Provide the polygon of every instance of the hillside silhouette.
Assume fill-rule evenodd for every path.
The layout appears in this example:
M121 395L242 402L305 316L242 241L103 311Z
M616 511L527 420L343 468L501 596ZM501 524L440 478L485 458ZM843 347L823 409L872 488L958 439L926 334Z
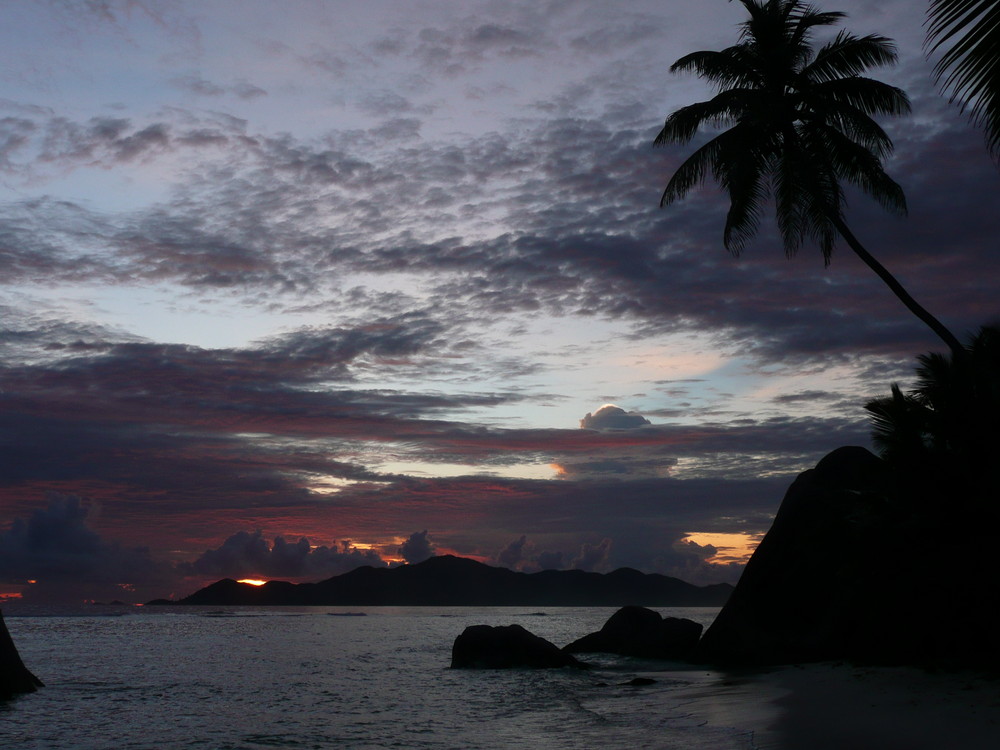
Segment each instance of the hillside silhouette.
M283 606L622 606L629 604L648 606L722 606L733 589L727 584L699 587L671 577L624 568L605 574L573 570L548 570L529 574L487 565L467 558L441 555L417 564L388 568L362 567L317 583L294 584L286 581L271 581L259 587L224 578L176 602L156 600L148 604Z

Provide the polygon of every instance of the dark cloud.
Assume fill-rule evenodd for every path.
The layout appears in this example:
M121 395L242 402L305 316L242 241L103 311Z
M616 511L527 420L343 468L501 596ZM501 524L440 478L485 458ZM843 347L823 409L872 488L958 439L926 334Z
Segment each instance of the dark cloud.
M220 96L225 93L225 89L220 86L195 75L189 75L185 76L179 76L172 79L171 84L177 87L192 93L203 96Z
M4 449L0 481L8 490L53 478L106 482L145 496L169 491L177 507L211 507L253 496L256 504L282 507L311 500L316 478L333 477L350 482L395 482L364 466L372 448L383 446L418 461L503 465L523 463L560 464L569 479L662 477L682 457L695 462L687 471L713 476L754 476L755 472L788 472L807 467L833 445L865 443L867 430L859 419L778 417L734 423L648 426L638 430L563 430L490 428L434 418L441 414L519 402L531 394L489 393L424 393L357 387L354 382L370 367L395 370L402 377L432 369L447 346L436 323L420 318L375 321L355 328L302 329L246 349L203 350L196 347L114 340L106 330L13 316L0 342L8 366L0 372L0 429Z
M686 537L686 533L677 529L661 528L654 534L659 538L648 548L656 551L645 554L614 554L611 539L605 538L598 544L584 542L570 562L566 563L563 551L535 551L535 545L523 534L497 553L496 564L528 572L567 568L600 571L608 571L621 567L635 567L669 576L700 585L722 582L735 583L744 569L742 560L733 560L727 551L710 544L700 544ZM642 532L632 528L632 539L643 539Z
M411 117L393 117L370 129L369 133L374 137L384 141L396 141L419 139L422 120ZM435 194L433 188L430 193L440 197L440 201L435 197L431 197L424 205L432 206L436 202L449 204L453 201L443 190Z
M539 553L535 559L535 562L541 570L560 570L565 566L562 552L556 551L544 551Z
M195 561L178 565L178 571L185 575L206 578L246 578L319 580L344 573L362 566L384 567L388 564L373 549L359 549L346 540L327 546L312 546L307 538L301 538L295 543L288 542L281 536L274 537L273 543L269 543L258 530L252 533L241 531L229 537L217 548L204 551Z
M525 310L557 315L598 315L632 322L641 336L691 329L711 331L714 337L768 361L850 362L863 353L903 357L935 342L878 281L846 252L839 251L830 270L808 253L792 262L768 250L774 235L768 224L741 262L727 257L718 238L723 204L706 191L664 211L654 211L656 189L684 152L648 150L653 130L613 130L597 120L564 119L546 122L520 134L492 133L454 144L428 142L402 153L376 145L388 135L412 137L420 123L399 119L386 123L377 137L343 132L320 144L279 137L248 137L243 125L221 121L138 127L122 119L105 118L87 123L36 124L44 131L64 131L43 152L61 163L128 158L197 143L215 142L221 162L208 164L174 203L122 221L43 203L20 207L19 232L3 245L11 269L77 277L174 280L195 287L268 290L281 294L311 290L342 273L403 273L427 280L433 309L463 311L480 319ZM849 216L858 234L933 311L958 310L953 328L972 328L999 311L988 285L967 275L970 264L989 270L997 261L985 248L1000 229L995 213L967 201L950 208L957 231L944 231L935 195L964 195L965 180L985 185L994 179L988 160L973 161L979 135L955 130L911 135L910 154L897 168L910 191L911 215L906 221L884 217L860 198ZM477 205L486 199L518 232L465 241L428 236L427 227L477 219ZM929 150L970 168L933 173L921 155ZM331 229L315 211L318 187L328 210L351 220ZM104 245L119 250L113 261L106 253L81 254L77 249L85 236L85 246ZM517 184L498 201L491 185ZM12 144L25 137L25 124L12 125ZM355 157L361 144L369 158Z
M199 36L197 24L175 0L84 0L42 0L46 4L51 6L55 12L55 19L63 22L67 30L80 34L91 33L97 28L110 29L129 43L134 43L130 31L133 23L141 19L152 21L159 29L177 37L197 40Z
M811 390L788 394L783 394L773 397L772 402L779 404L790 404L804 402L809 403L813 402L838 401L843 397L839 394L823 391Z
M37 159L43 163L49 162L68 166L104 160L110 163L131 161L137 158L161 153L171 145L171 129L166 123L153 123L143 126L134 126L129 120L121 118L93 118L82 124L58 117L52 119L46 124Z
M524 549L527 542L527 536L522 534L519 538L514 540L503 549L498 552L496 556L497 563L504 567L517 568L519 564L524 558Z
M655 563L656 569L662 573L698 585L706 585L722 582L734 584L738 581L744 567L743 562L716 562L712 559L721 551L713 545L700 545L691 539L676 539L669 547L663 549Z
M421 562L435 555L437 550L428 538L427 530L420 532L415 532L409 536L399 549L399 553L403 558L405 562L411 564Z
M80 602L90 599L119 599L132 601L169 582L168 571L152 559L148 547L123 547L119 543L106 540L88 525L87 518L94 506L86 506L80 498L51 493L46 508L35 510L28 519L15 518L9 528L0 534L0 582L24 586L23 597L27 600L58 600Z
M582 546L578 555L570 562L570 568L595 572L604 572L607 567L612 545L611 539L605 537L601 542L595 545L585 542Z
M471 50L492 50L503 56L512 57L521 57L538 55L535 46L540 41L536 32L523 29L518 29L494 23L486 23L478 26L465 35L465 40Z
M224 86L207 80L198 75L183 75L171 79L171 84L180 89L200 96L213 97L232 95L244 100L249 100L268 95L264 89L244 81Z
M291 538L332 539L336 528L360 541L387 543L387 529L435 528L438 545L559 568L588 540L592 558L610 538L606 562L708 579L734 571L712 562L712 548L684 541L687 531L759 531L766 527L788 480L837 444L868 444L862 397L909 375L913 355L938 343L843 246L828 269L810 248L786 261L768 216L741 260L726 255L721 240L726 203L711 185L664 211L655 208L664 182L696 143L653 151L650 144L672 96L700 84L665 74L668 37L699 12L552 2L399 19L375 40L295 46L265 34L253 47L270 61L267 78L234 81L229 73L193 73L202 23L171 2L67 2L52 3L71 43L108 27L113 51L130 46L139 23L174 37L169 73L177 87L232 112L124 105L0 102L0 171L14 190L0 207L0 268L5 282L0 339L0 480L6 518L31 516L43 491L55 487L101 499L116 537L171 550L190 564L234 528L281 530L274 544L252 535L218 546L213 560L266 548L266 560L320 560ZM887 124L898 147L889 168L907 192L911 215L897 220L851 192L848 219L857 234L921 301L960 334L1000 315L994 281L999 274L1000 194L980 137L934 90L918 43L894 75L914 95L915 115ZM513 427L502 407L556 402L546 368L571 366L556 345L565 330L611 321L634 342L695 340L742 368L722 375L754 384L788 376L785 390L763 389L752 414L734 411L734 387L710 385L716 375L632 386L594 385L622 404L642 390L643 414L590 413L583 431ZM250 344L213 349L154 342L89 321L100 310L54 299L61 286L118 295L178 289L203 312L222 302L267 315L308 315L313 326L281 321L284 333ZM241 118L322 74L321 108L335 105L361 122L333 117L312 129ZM156 187L155 203L79 190L94 175ZM466 465L469 476L431 479L390 473L397 462ZM491 469L560 466L559 481L486 476ZM545 359L518 351L541 320L549 320ZM734 26L714 22L695 47L730 44ZM153 517L169 536L159 538L136 520ZM468 92L456 108L442 96L445 89ZM285 66L303 77L274 85ZM903 5L882 3L880 24ZM29 76L27 62L7 77Z
M586 416L580 420L580 428L585 429L593 429L597 430L608 429L631 429L651 424L649 420L634 412L628 412L617 406L608 403L592 414L588 412Z
M358 103L359 108L367 114L380 117L393 117L398 118L406 114L413 113L426 115L433 113L433 107L429 105L416 106L407 98L395 92L384 90L377 92L368 92Z
M614 53L642 41L659 38L666 32L661 19L647 17L637 18L633 16L621 18L615 23L590 30L570 40L571 47L582 52L606 55Z
M573 458L563 458L559 464L560 474L564 478L587 479L609 479L613 478L634 479L643 476L669 476L670 469L678 464L678 458L668 455L669 450L659 450L609 449L603 452L605 456L589 460Z
M28 110L0 101L0 109L25 113L18 116L0 118L0 168L9 175L31 181L61 176L73 171L97 167L107 169L168 158L186 148L214 146L222 153L223 147L245 149L253 145L253 140L244 138L239 121L223 115L195 116L177 116L176 121L161 120L139 123L124 117L99 116L79 121L44 110ZM106 248L111 239L109 217L98 217L107 226L99 232L91 232L91 237ZM63 231L94 229L83 216L82 209L74 226L67 225ZM42 199L20 204L38 210L60 204Z

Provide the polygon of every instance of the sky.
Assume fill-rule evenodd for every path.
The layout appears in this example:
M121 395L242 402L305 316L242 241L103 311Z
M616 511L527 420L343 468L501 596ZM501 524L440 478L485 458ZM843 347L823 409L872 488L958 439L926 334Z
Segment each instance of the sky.
M310 0L37 0L0 6L0 595L26 600L141 600L187 594L221 577L317 581L361 565L390 565L451 553L522 570L638 568L698 583L734 582L794 477L839 445L871 445L863 405L895 382L910 383L915 355L944 347L848 249L839 245L828 268L815 247L787 260L769 217L741 258L721 245L727 200L712 183L664 210L657 205L667 178L694 146L651 147L668 113L713 94L702 80L668 71L681 54L735 44L743 6L722 0L330 1ZM909 92L914 112L884 123L897 148L886 169L905 189L910 215L890 216L862 196L850 195L847 223L909 291L961 337L1000 317L998 172L978 132L935 86L923 42L923 16L909 0L829 0L822 9L848 12L845 29L894 37L900 64L874 75Z

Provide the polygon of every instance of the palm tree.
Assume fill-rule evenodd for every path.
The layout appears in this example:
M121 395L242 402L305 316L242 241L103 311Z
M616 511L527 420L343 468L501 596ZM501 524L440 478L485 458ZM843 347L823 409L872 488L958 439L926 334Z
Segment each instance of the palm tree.
M906 203L901 187L885 173L882 163L894 146L873 116L907 114L910 101L902 90L862 75L867 69L892 64L896 59L895 45L888 38L874 34L861 37L842 31L816 52L812 46L813 29L837 24L846 14L820 11L798 0L740 0L751 17L741 25L739 43L723 50L694 52L674 62L671 71L692 71L716 85L718 92L712 99L683 107L669 116L653 145L688 142L704 124L727 128L700 147L678 167L662 194L661 207L674 202L703 181L709 171L731 199L724 232L724 246L736 256L757 232L764 203L773 195L778 226L787 256L793 256L807 239L818 244L828 265L838 235L884 281L909 310L930 327L960 358L965 353L959 341L942 323L916 302L888 270L868 252L845 223L843 181L863 190L887 210L905 215Z
M970 105L973 122L985 128L988 149L994 157L1000 158L1000 0L931 0L928 12L928 29L927 40L932 52L947 44L947 49L935 66L935 74L940 82L943 78L944 88L952 92L952 100L961 100L963 108Z

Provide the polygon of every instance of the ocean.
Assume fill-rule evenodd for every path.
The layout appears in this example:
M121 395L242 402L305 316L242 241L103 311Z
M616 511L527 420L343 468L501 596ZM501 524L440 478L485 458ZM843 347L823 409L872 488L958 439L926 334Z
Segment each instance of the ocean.
M95 606L74 615L21 616L5 610L5 620L25 664L47 685L41 691L0 704L0 748L27 750L246 750L262 748L432 748L436 749L571 748L754 749L749 732L712 724L691 713L681 692L725 677L676 664L607 655L584 655L593 670L449 670L451 645L466 626L519 624L560 646L601 627L614 608L321 608L215 609L188 607L124 608ZM717 608L661 608L660 614L690 618L708 626ZM658 681L642 687L623 684L639 675L651 675Z

